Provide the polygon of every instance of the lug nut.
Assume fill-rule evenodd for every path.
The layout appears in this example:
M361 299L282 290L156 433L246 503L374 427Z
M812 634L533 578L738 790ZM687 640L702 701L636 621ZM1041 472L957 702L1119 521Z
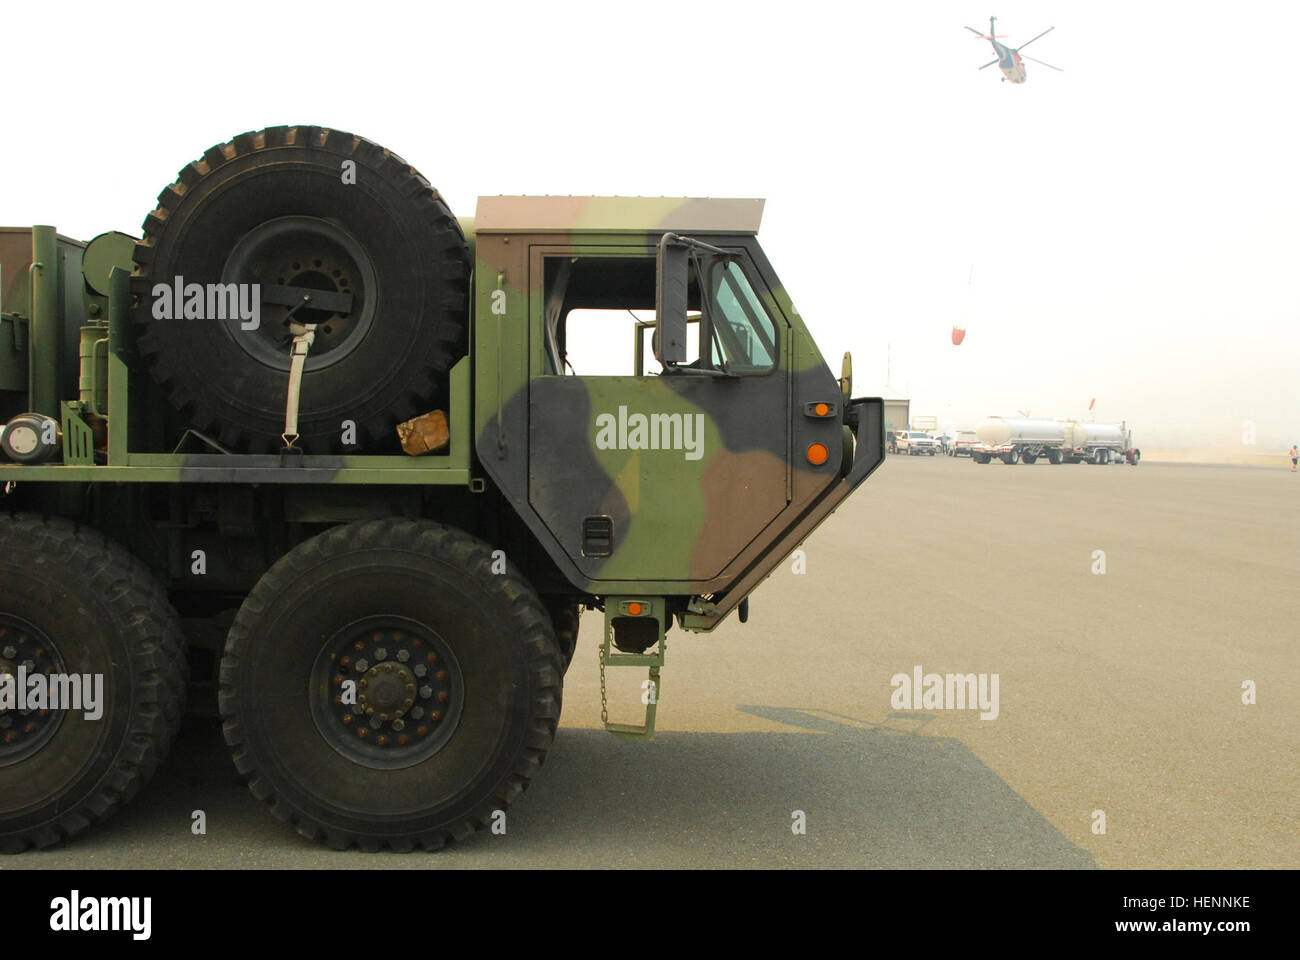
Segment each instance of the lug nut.
M387 659L387 649L383 647L378 647L374 652L376 659L380 661Z
M414 674L419 677L423 677L427 675L428 669L425 664L417 664L413 669Z
M427 684L421 687L419 692L421 697L427 699L433 696L433 688Z
M398 660L403 663L409 661L410 657L409 651L405 649L400 649L396 655Z
M424 716L424 707L417 706L410 709L410 715L413 720L421 720Z
M358 659L355 665L357 672L364 672L368 670L370 664L364 659Z
M399 718L393 720L392 725L394 730L399 732L404 729L405 725L405 721Z
M370 727L377 730L383 726L383 720L377 716L372 716L369 722Z
M12 645L4 647L3 656L7 659L12 659L16 657L18 652L16 647Z

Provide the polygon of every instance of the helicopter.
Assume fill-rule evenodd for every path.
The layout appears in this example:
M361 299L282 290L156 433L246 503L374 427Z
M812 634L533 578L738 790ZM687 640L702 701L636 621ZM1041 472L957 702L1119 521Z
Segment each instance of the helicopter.
M990 16L990 35L985 35L975 28L964 27L981 38L989 40L997 54L997 58L981 66L981 70L998 63L1003 75L1003 80L1018 84L1026 81L1026 71L1019 50L1052 31L1052 27L1016 48L1010 48L997 42L999 38L996 34L995 25L996 17ZM1062 69L1027 56L1022 58L1064 73Z

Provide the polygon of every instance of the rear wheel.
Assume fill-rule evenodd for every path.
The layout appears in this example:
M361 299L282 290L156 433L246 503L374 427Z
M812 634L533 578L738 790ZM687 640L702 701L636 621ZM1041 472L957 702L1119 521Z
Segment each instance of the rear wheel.
M1049 450L1047 454L1050 464L1055 465L1061 464L1063 460L1063 456L1061 450Z
M78 678L82 698L69 709L42 709L28 703L0 709L0 853L52 845L106 818L130 800L150 778L177 734L186 690L181 627L161 587L138 560L99 533L60 519L2 515L0 519L0 674Z
M1017 451L1011 450L1001 455L1001 458L1004 464L1011 465L1015 464L1017 461Z
M1036 454L1025 453L1022 458L1024 463L1031 465L1035 463L1037 458Z
M551 617L529 584L512 573L494 574L491 546L457 530L428 521L378 520L338 527L300 545L279 561L252 590L231 627L221 668L220 702L227 742L253 793L301 834L339 848L434 849L483 827L522 793L541 766L554 738L561 707L561 668Z

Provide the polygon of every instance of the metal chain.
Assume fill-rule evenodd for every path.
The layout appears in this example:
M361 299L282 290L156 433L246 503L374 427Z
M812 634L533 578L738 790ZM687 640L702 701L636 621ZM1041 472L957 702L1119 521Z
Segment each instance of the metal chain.
M607 694L606 685L606 663L605 654L607 638L606 642L602 642L599 651L601 703L601 718L603 726L608 724Z

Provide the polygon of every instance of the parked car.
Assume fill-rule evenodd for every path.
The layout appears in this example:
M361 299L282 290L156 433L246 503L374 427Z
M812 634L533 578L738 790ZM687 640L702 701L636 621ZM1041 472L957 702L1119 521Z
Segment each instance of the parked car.
M911 456L920 455L936 456L940 449L940 445L934 437L922 431L909 430L896 433L896 440L899 453L906 453Z

